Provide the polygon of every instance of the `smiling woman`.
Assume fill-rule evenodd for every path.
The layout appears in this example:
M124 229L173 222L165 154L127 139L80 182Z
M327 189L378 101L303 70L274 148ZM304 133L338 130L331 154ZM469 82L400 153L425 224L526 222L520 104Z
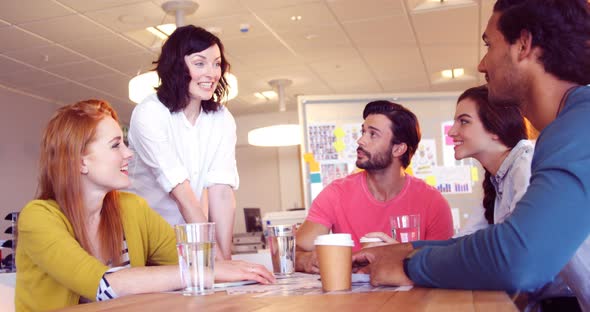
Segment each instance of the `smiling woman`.
M206 222L216 222L217 258L230 259L235 209L234 189L238 189L239 181L235 159L236 127L233 116L219 101L229 90L224 75L229 70L229 64L225 58L223 45L219 38L202 28L189 25L176 29L163 46L155 67L162 83L157 87L157 93L147 97L134 110L130 122L129 143L136 156L130 163L129 175L133 182L131 191L147 199L148 203L171 224Z
M51 310L90 301L100 301L132 294L180 289L183 285L179 274L174 232L168 223L148 206L145 200L134 194L117 191L129 186L128 163L133 154L124 144L116 113L105 101L89 100L60 108L50 121L44 133L41 150L39 196L24 207L20 213L18 221L19 241L16 256L18 267L16 279L15 302L17 311L32 311ZM244 262L221 261L215 263L215 280L222 281L254 280L265 284L275 279L263 266Z

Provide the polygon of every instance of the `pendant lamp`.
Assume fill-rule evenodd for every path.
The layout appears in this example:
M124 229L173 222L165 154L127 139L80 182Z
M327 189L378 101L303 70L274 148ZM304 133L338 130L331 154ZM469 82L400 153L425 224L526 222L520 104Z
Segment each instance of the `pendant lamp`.
M299 124L278 124L274 125L255 129L248 132L248 141L249 145L270 147L289 146L301 144L301 128ZM277 89L279 107L279 111L283 112L286 111L286 101L284 88L292 83L291 80L285 79L279 79L275 80L271 80L269 83L272 87Z

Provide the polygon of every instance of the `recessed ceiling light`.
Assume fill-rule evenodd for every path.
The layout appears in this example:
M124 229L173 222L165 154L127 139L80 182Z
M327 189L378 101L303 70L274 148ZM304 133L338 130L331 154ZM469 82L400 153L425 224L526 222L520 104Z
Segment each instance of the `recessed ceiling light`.
M441 73L442 77L451 79L452 77L453 79L453 73L451 69L446 69L448 70L443 70Z
M302 16L298 15L294 15L289 18L293 21L300 21L302 18Z
M441 71L441 76L448 79L451 79L460 77L464 75L464 68L455 68L453 69L448 69Z
M147 30L154 35L163 40L165 40L173 33L176 28L176 24L164 24L153 27L147 27L146 30Z

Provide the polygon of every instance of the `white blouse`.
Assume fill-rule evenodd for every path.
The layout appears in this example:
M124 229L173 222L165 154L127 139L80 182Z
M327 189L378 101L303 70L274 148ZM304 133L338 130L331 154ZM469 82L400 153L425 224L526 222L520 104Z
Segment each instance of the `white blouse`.
M517 144L510 152L501 165L496 175L490 177L492 183L496 192L496 196L494 206L494 224L501 223L512 214L515 208L516 203L520 200L526 191L530 183L531 171L531 165L534 149L533 144L528 140L521 140ZM485 211L483 207L479 206L472 214L465 225L455 237L466 236L486 227L489 225L484 215Z
M169 194L176 185L188 180L196 196L200 200L203 189L215 184L226 184L237 190L240 183L235 159L236 127L234 118L224 106L217 111L205 113L202 109L194 125L189 122L183 112L171 113L159 100L156 93L147 97L133 110L128 136L129 146L135 153L129 164L129 175L132 183L129 190L145 198L151 207L172 225L185 222L176 203Z

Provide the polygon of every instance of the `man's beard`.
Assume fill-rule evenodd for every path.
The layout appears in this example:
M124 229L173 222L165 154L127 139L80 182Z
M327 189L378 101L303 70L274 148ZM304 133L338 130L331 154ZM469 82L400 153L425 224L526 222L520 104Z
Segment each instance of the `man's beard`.
M390 146L385 152L379 152L374 155L372 155L361 147L357 147L357 151L360 151L364 153L368 159L364 161L357 159L356 164L357 167L368 171L384 169L391 165L393 161L393 157L391 152L393 147L391 143Z

